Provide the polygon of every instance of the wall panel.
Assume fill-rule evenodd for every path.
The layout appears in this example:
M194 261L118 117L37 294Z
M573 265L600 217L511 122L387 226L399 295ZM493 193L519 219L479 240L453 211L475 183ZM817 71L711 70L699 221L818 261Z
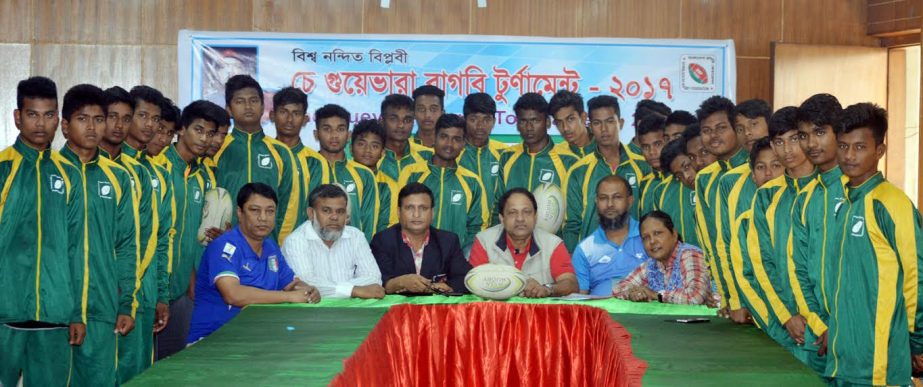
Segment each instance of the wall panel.
M118 44L140 44L141 6L142 0L83 0L41 1L35 0L34 5L34 37L37 42L50 43Z

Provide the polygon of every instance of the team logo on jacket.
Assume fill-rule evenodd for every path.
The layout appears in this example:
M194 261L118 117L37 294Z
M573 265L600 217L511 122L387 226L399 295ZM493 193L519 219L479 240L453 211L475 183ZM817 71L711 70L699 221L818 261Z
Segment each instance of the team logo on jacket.
M450 201L452 205L462 205L462 203L464 199L464 195L461 191L453 190L451 192Z
M51 191L60 194L64 194L65 188L65 183L62 177L54 174L49 176L50 182L50 187Z
M633 188L637 188L637 178L635 174L633 173L626 173L626 179L631 187Z
M499 164L497 163L490 163L490 171L491 175L496 176L498 175L499 171Z
M690 197L689 197L691 205L695 206L696 204L696 193L693 191L692 190L689 194Z
M197 188L195 188L193 194L193 201L197 204L202 202L202 198L201 191Z
M236 250L236 246L228 242L226 242L223 248L222 254L222 258L228 261L231 261L231 259Z
M865 234L865 221L864 217L860 216L853 216L852 221L850 226L850 232L852 236L857 237L863 237Z
M278 272L279 269L277 257L273 255L268 258L268 267L270 271L274 272Z
M605 255L599 259L598 262L603 264L611 262L612 258L610 256L606 255Z
M345 186L345 191L349 194L355 194L357 186L354 181L348 180L344 180Z
M159 193L159 188L160 184L159 180L156 178L152 178L151 181L151 185L153 189L158 191Z
M112 199L112 193L113 189L112 185L108 182L102 181L98 181L98 193L99 197L107 199Z
M269 169L271 169L273 165L272 164L272 160L270 155L266 154L258 154L258 164L260 168Z
M546 169L541 169L540 172L539 181L543 183L549 183L553 181L554 177L554 172Z

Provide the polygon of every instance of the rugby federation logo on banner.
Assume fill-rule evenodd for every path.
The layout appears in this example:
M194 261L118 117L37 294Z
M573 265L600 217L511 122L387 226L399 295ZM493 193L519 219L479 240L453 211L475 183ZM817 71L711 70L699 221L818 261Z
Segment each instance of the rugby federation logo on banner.
M685 55L681 57L681 87L683 91L702 92L714 92L716 89L715 80L716 60L715 56L707 55Z

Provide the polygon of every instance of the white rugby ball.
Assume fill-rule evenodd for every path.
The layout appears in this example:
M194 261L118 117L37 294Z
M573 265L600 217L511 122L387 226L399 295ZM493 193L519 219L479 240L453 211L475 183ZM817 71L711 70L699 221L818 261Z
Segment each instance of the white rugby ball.
M564 219L565 210L563 196L560 188L556 185L551 183L543 183L537 187L532 192L537 202L536 227L550 233L555 234L559 231Z
M207 245L208 241L206 235L206 230L213 228L224 230L227 224L230 224L232 220L232 212L234 208L229 192L223 188L217 187L206 192L202 215L202 220L197 234L197 238L200 244Z
M488 263L476 267L469 271L465 278L465 284L467 289L472 293L483 298L497 300L505 300L518 295L524 289L528 277L519 270L512 266Z

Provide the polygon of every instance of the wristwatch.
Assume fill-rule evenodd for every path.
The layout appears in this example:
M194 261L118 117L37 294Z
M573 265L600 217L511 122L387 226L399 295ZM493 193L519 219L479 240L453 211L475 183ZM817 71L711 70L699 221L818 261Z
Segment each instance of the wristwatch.
M554 286L554 284L543 284L542 286L546 288L550 291L550 295L554 295L555 291Z

